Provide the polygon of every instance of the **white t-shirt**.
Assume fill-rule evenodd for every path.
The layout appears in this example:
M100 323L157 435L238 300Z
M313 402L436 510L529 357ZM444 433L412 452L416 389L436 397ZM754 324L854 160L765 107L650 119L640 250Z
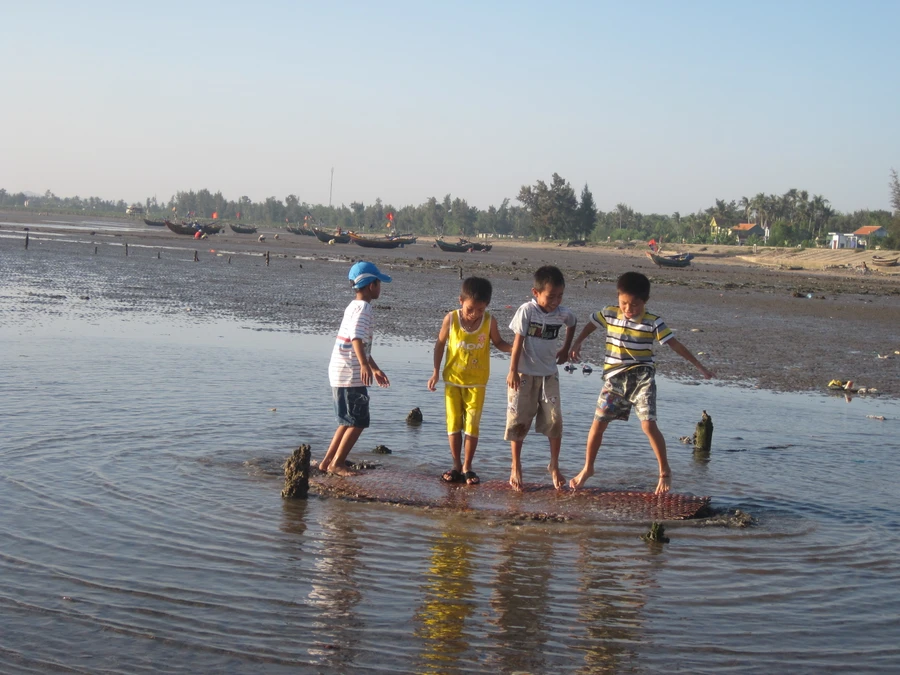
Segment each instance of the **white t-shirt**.
M374 329L374 313L370 304L363 300L353 300L345 310L342 322L338 332L329 365L329 379L332 387L359 387L364 386L360 372L360 364L352 345L352 339L362 339L364 352L367 358L371 351Z
M577 320L573 312L563 305L551 312L544 312L534 299L518 308L511 321L510 326L514 333L525 337L523 348L518 367L520 373L535 376L546 376L557 372L556 355L559 349L558 338L562 336L564 326L575 327Z

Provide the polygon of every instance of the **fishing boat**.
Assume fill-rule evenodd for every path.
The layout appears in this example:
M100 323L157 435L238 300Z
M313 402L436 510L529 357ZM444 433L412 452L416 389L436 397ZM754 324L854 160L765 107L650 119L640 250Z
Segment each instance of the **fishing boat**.
M686 253L670 255L661 255L657 253L653 253L648 251L647 255L657 266L676 267L686 267L690 265L694 256L690 253Z
M245 225L241 225L229 224L230 229L234 232L240 234L254 234L257 232L257 228L255 226Z
M167 220L163 222L169 229L177 234L193 236L199 231L207 235L216 234L221 231L221 227L213 224L202 225L198 223L187 223L183 222L179 224Z
M369 248L392 249L401 246L403 242L399 240L391 238L373 238L360 236L353 233L348 233L347 236L355 243L360 246Z
M404 233L406 234L389 235L388 238L394 241L398 241L402 245L407 245L416 243L417 237L410 233Z
M156 221L147 219L143 219L143 220L147 226L160 227L165 227L166 223L165 220L161 221Z
M197 229L190 225L175 223L165 219L164 223L170 230L177 234L192 236L196 233Z
M898 260L900 260L900 255L892 257L882 256L874 256L871 261L872 264L876 266L886 267L890 267L898 265Z
M292 226L291 224L286 225L286 229L290 232L297 235L315 236L313 230L303 225Z
M347 233L326 232L317 228L313 228L313 232L318 239L324 243L328 243L332 242L341 244L350 242L350 237Z
M491 250L492 245L488 244L473 242L464 239L460 239L457 243L453 243L447 242L440 238L435 240L436 245L443 251L450 252L458 252L481 251L485 252Z

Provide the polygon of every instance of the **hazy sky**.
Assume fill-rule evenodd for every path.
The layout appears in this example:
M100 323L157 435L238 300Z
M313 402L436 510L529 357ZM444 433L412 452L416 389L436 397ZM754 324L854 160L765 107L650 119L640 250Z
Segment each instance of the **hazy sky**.
M847 1L495 2L340 2L105 1L61 2L0 0L0 188L141 202L152 195L164 201L180 190L221 190L228 199L297 196L303 201L327 204L333 166L333 204L381 200L399 207L450 193L482 209L516 196L521 186L560 173L579 193L586 182L602 211L622 202L644 213L694 212L722 199L799 189L824 196L840 211L889 208L890 167L900 168L900 0Z

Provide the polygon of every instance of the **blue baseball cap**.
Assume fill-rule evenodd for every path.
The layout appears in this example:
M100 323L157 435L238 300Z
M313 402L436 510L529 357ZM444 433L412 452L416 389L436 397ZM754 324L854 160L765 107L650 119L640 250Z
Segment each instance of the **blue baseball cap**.
M367 261L357 261L349 270L348 277L352 283L354 289L361 289L368 285L376 279L382 282L391 282L393 278L380 272L375 264Z

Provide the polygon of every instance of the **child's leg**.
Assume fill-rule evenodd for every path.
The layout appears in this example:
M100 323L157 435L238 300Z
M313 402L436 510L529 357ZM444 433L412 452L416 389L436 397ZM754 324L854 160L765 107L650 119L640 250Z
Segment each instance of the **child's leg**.
M478 484L480 480L473 470L472 465L477 447L480 431L480 423L485 397L485 387L469 387L464 390L465 419L464 423L465 439L465 455L462 468L467 484Z
M563 429L562 415L558 375L543 377L537 407L535 429L548 437L550 448L550 461L548 468L555 488L559 489L565 485L565 480L559 469L559 459Z
M523 441L511 441L511 447L512 461L511 474L509 482L512 488L517 491L522 491L522 476L520 459L521 461L521 452Z
M346 430L340 440L331 462L327 468L328 471L337 475L344 476L356 475L354 472L346 467L346 459L364 429L363 427L345 427Z
M453 468L442 475L442 479L447 482L459 482L462 469L462 432L464 421L462 398L462 388L445 384L445 403L448 438L453 465Z
M667 450L665 440L655 420L641 421L642 429L647 436L653 451L657 459L659 468L659 478L655 493L658 494L668 492L671 487L671 471L667 459Z
M548 471L550 472L555 489L561 489L565 484L565 479L559 468L559 458L561 446L561 437L549 438L550 448L550 462L548 466Z
M594 419L587 440L585 462L583 469L569 483L570 488L575 489L582 487L588 478L594 475L594 464L597 454L602 443L603 434L609 423L607 420L600 420Z
M318 465L319 470L326 473L336 453L344 434L350 427L341 424L336 430L325 455Z
M453 463L453 470L460 472L463 470L462 455L463 440L462 439L462 432L455 432L448 435L451 455Z
M472 468L472 464L477 447L478 441L478 436L471 436L467 434L465 437L465 455L463 463L462 470L468 484L476 484L480 482L479 478L475 474Z

